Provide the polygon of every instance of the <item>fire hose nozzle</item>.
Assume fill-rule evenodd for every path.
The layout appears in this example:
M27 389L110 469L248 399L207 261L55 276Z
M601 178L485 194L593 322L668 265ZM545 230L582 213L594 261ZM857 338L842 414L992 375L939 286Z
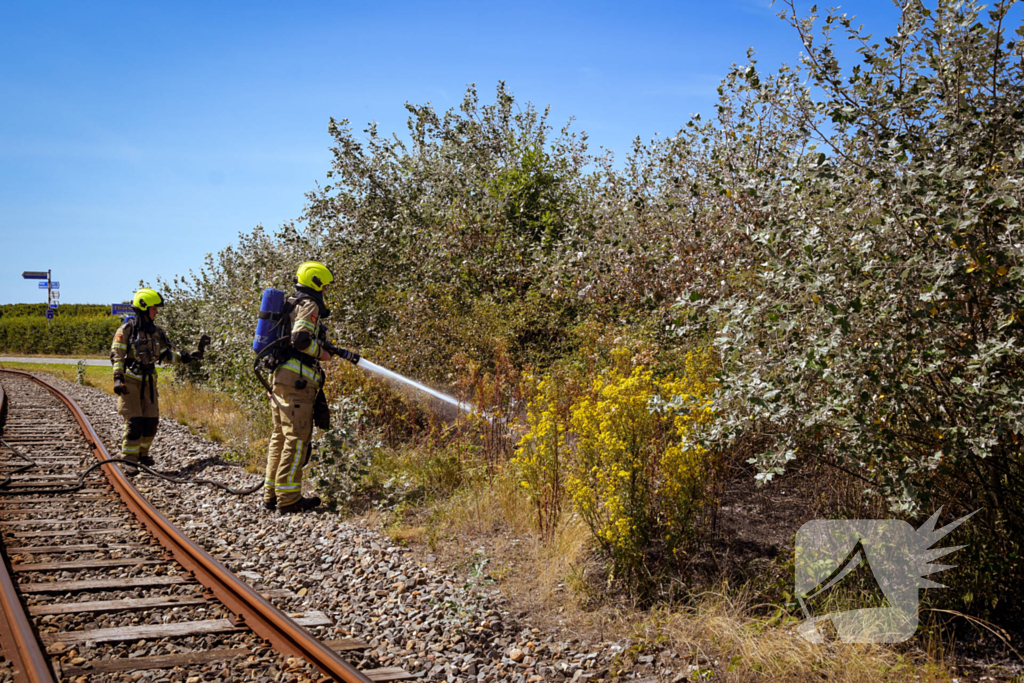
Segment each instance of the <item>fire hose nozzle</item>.
M321 347L333 356L336 356L349 361L355 364L359 364L360 357L358 353L336 346L332 343L326 341L321 343Z
M195 358L200 360L204 358L206 348L211 342L211 336L204 334L202 334L199 340L198 345L198 349L193 356Z

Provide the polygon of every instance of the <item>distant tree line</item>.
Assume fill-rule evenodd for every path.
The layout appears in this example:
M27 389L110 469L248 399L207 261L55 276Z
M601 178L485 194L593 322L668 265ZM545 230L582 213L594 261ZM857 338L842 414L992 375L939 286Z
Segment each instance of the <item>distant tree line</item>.
M110 306L93 304L67 304L55 309L55 317L77 317L110 316ZM16 304L6 304L0 305L0 319L7 317L45 317L48 305L44 303L20 303Z

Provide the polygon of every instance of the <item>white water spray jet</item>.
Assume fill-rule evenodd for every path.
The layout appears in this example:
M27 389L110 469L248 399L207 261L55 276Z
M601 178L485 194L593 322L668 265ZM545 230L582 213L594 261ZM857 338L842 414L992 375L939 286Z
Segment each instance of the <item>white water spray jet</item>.
M467 402L458 400L452 397L428 387L420 383L371 362L361 357L356 365L378 375L415 388L462 410L475 414L482 415L473 405Z

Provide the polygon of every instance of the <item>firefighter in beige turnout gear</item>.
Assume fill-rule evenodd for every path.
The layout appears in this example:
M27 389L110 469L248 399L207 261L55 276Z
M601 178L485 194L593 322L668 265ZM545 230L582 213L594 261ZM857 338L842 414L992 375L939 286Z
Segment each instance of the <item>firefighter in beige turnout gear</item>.
M290 329L290 335L275 353L271 403L273 430L268 449L264 494L264 507L269 510L276 508L279 512L299 512L313 509L322 503L318 497L302 498L303 468L307 465L311 450L310 440L314 423L325 430L329 425L329 414L322 388L325 376L319 362L329 360L332 353L358 363L358 354L334 347L327 340L323 320L330 314L323 301L324 288L333 281L333 275L327 267L317 261L300 264L296 277L296 293L287 299L282 311L282 323Z
M163 329L153 323L159 308L164 303L159 293L149 288L139 290L132 299L136 317L118 328L112 343L110 355L113 368L114 391L118 396L118 412L125 420L121 451L121 458L148 465L153 465L149 450L159 426L159 408L156 375L156 363L168 364L185 363L201 359L210 340L205 334L200 339L198 351L191 354L174 350ZM127 473L133 474L138 470L129 467Z

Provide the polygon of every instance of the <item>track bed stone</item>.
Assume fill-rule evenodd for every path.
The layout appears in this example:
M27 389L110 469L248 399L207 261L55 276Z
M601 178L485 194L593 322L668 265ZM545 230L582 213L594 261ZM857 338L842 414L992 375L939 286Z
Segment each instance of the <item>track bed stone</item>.
M97 467L88 478L85 491L69 493L58 490L78 482L78 473L96 464L92 451L63 403L28 379L4 374L2 383L11 401L0 470L11 482L0 507L0 524L9 568L29 612L29 618L60 681L176 681L195 683L205 680L311 683L322 677L319 671L302 659L281 656L248 629L238 627L221 603L207 598L201 588L128 512ZM4 659L0 664L0 683L14 679L12 666ZM324 623L327 617L309 611L298 619ZM36 489L17 494L19 484L34 484L50 491ZM88 405L89 397L76 392L76 398ZM149 665L146 658L164 658Z
M472 683L607 680L614 668L619 680L686 681L685 672L654 656L635 661L623 657L626 643L561 642L514 619L507 601L498 589L468 583L464 579L415 562L415 556L372 529L346 521L328 511L284 516L263 510L259 492L243 498L205 485L176 485L140 473L134 483L173 523L259 591L279 590L271 602L291 615L322 611L333 624L309 629L322 639L361 638L371 646L361 654L349 652L350 662L361 670L399 666L420 680ZM181 471L211 457L227 458L226 449L163 417L151 451L159 470ZM122 426L114 397L95 389L44 377L78 401L112 454L118 451ZM206 466L200 475L244 489L263 480L237 466ZM214 641L216 647L255 646L226 636ZM288 673L275 669L255 679L276 682ZM164 671L144 680L168 680Z

